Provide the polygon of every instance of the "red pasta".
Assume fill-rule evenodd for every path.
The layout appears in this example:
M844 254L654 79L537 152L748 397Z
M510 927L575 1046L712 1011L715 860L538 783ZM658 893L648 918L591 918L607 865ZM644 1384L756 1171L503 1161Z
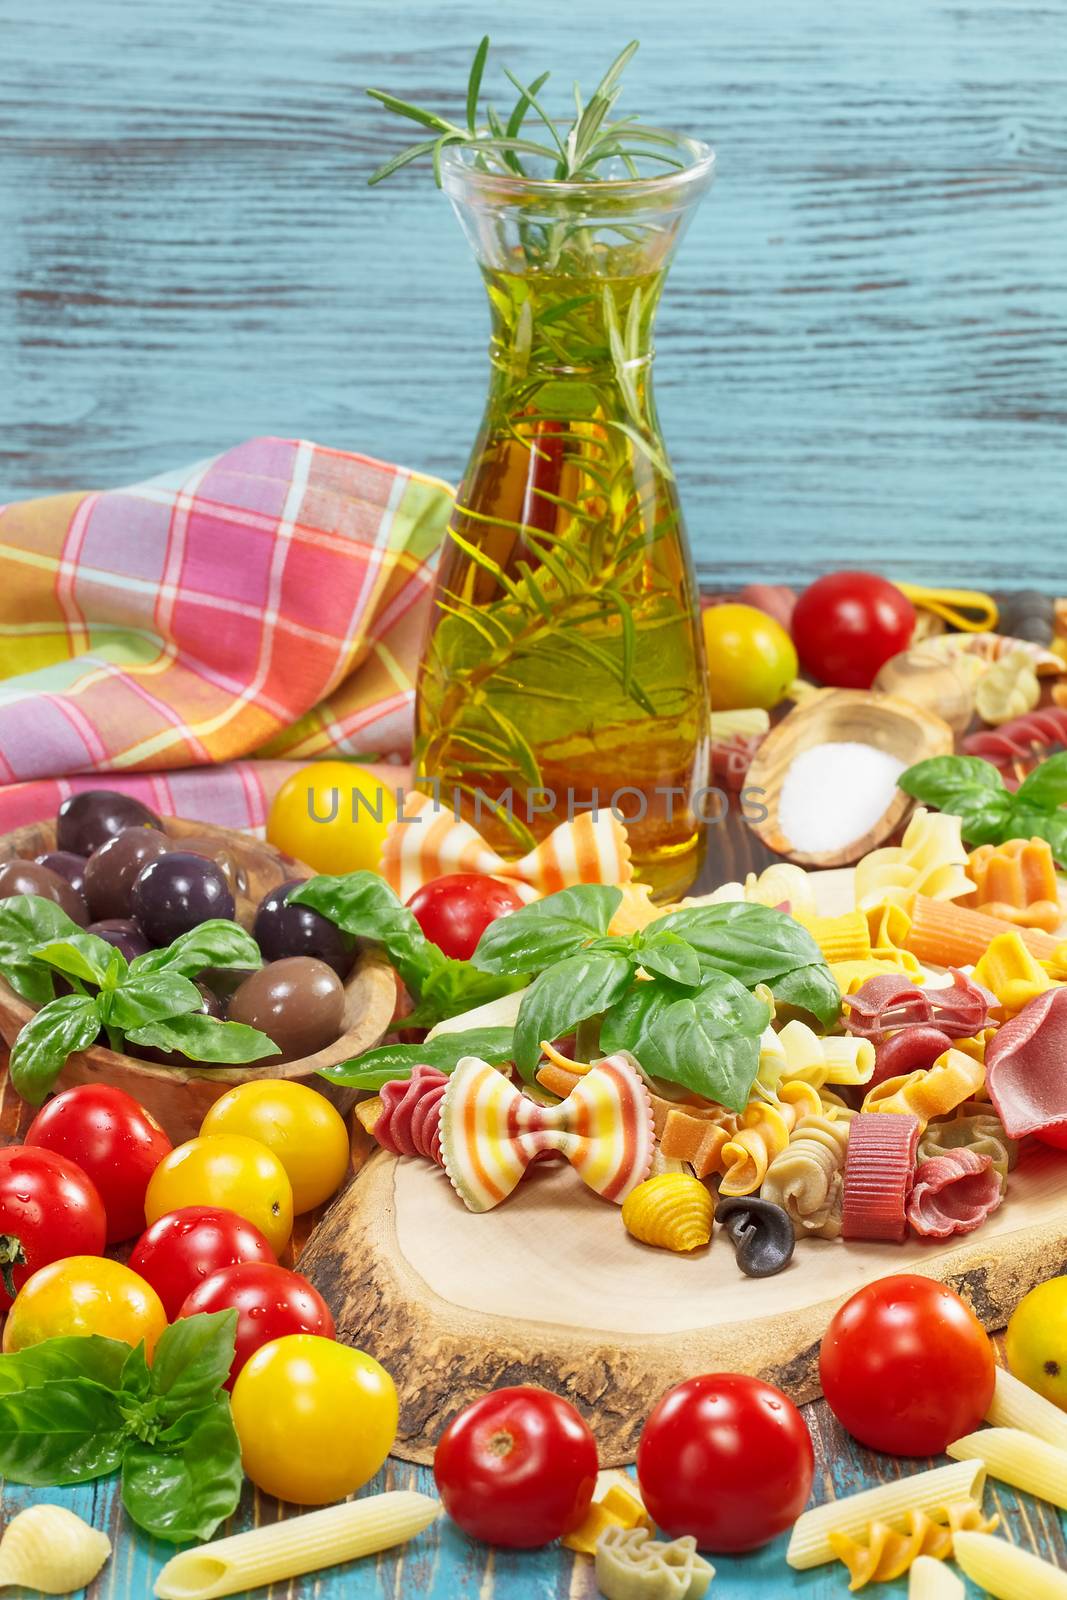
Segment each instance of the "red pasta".
M847 1239L903 1241L907 1234L906 1205L912 1182L920 1125L918 1117L898 1113L860 1112L851 1120L845 1163L842 1221L842 1236Z
M962 750L968 754L981 757L1008 773L1014 762L1031 762L1054 745L1067 745L1067 707L1052 706L1037 709L993 729L982 730L962 739Z
M991 1006L997 1004L995 995L956 968L950 968L952 983L942 986L919 987L897 974L880 974L870 979L843 1002L849 1008L845 1026L850 1033L879 1043L896 1030L932 1025L951 1038L969 1038L985 1026Z
M961 1146L919 1163L906 1209L908 1221L920 1237L943 1238L976 1230L1001 1203L1004 1187L989 1155Z
M738 791L742 788L752 760L764 736L758 735L734 735L728 738L711 742L711 765L712 783L730 791Z
M951 1037L938 1026L921 1024L894 1032L877 1045L874 1073L865 1086L867 1091L891 1077L904 1076L916 1070L927 1069L952 1045Z
M1038 995L995 1033L986 1048L986 1084L991 1101L1008 1134L1014 1139L1067 1122L1067 1073L1063 1070L1067 1055L1067 988L1056 986Z
M441 1105L448 1079L446 1075L431 1066L421 1063L414 1066L410 1080L387 1082L380 1091L382 1111L373 1127L373 1135L381 1147L396 1155L420 1156L441 1165L441 1142L440 1127Z

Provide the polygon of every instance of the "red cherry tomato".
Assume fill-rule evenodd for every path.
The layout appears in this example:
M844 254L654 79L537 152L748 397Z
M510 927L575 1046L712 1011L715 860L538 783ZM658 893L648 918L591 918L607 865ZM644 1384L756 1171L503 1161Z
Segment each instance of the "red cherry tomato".
M249 1262L277 1265L275 1253L261 1232L237 1213L220 1207L190 1206L165 1214L143 1233L130 1255L129 1266L154 1288L164 1306L169 1322L177 1319L184 1301L204 1280L221 1269Z
M11 1146L0 1150L0 1313L7 1310L24 1282L40 1268L71 1255L102 1255L106 1241L106 1218L102 1199L86 1174L62 1155L35 1147Z
M334 1319L321 1295L302 1276L281 1267L253 1261L220 1269L205 1279L186 1298L177 1314L181 1317L236 1308L238 1312L235 1357L226 1387L230 1389L243 1366L256 1351L271 1341L292 1334L310 1334L333 1340L335 1333Z
M877 575L860 572L839 572L817 579L800 596L792 614L792 633L802 667L824 684L846 688L869 689L882 664L909 645L916 621L915 609L900 589Z
M583 1521L591 1502L599 1464L594 1437L576 1409L562 1398L534 1387L513 1387L490 1392L461 1411L448 1424L437 1445L434 1458L434 1478L448 1515L471 1537L493 1545L515 1548L538 1548L575 1529Z
M860 1442L878 1451L907 1456L929 1456L941 1452L948 1443L977 1429L994 1393L995 1363L990 1340L970 1308L949 1287L918 1275L898 1275L877 1280L860 1290L837 1311L821 1343L820 1372L824 1396L838 1420Z
M138 1235L144 1226L145 1191L157 1166L172 1149L171 1141L150 1115L125 1091L103 1084L86 1084L62 1092L44 1106L34 1119L26 1136L26 1143L54 1150L80 1166L93 1181L103 1201L107 1217L107 1243L113 1244Z
M1058 1122L1036 1132L1035 1136L1040 1142L1057 1149L1067 1149L1067 1122Z
M451 958L470 960L485 928L498 917L520 907L523 903L517 891L508 884L481 874L456 873L443 876L424 885L410 897L408 904L426 937Z
M765 1544L792 1525L805 1507L813 1479L814 1457L810 1434L797 1408L781 1391L760 1380L733 1373L695 1377L668 1390L651 1413L639 1442L637 1457L638 1480L648 1510L656 1524L672 1537L693 1535L701 1548L723 1553L748 1551Z

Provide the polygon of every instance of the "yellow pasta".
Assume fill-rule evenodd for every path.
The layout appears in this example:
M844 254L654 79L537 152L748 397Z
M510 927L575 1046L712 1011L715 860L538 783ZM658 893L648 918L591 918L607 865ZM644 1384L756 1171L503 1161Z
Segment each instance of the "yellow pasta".
M594 1555L599 1538L609 1526L627 1530L637 1527L645 1528L651 1536L655 1530L640 1495L637 1483L618 1470L606 1469L599 1472L593 1500L580 1526L560 1540L564 1548L590 1556Z
M719 1154L719 1162L723 1174L719 1192L724 1195L743 1195L752 1193L759 1188L774 1157L788 1145L790 1127L795 1119L791 1113L762 1102L752 1102L740 1118L737 1130L724 1144Z
M950 900L972 893L975 886L966 873L968 854L962 843L960 818L945 812L930 813L920 806L913 814L899 846L879 849L860 859L855 870L855 896L857 906L862 910L888 903L900 905L907 909L912 896L918 893L937 900Z
M965 1600L965 1591L961 1580L941 1561L921 1554L912 1565L909 1574L908 1600Z
M721 741L737 735L750 736L765 734L770 728L770 717L768 711L762 708L752 707L722 711L717 709L711 713L711 735L714 740Z
M875 1063L875 1048L869 1040L848 1036L822 1038L800 1020L792 1020L777 1033L769 1027L761 1037L758 1081L767 1091L774 1092L781 1080L804 1081L819 1089L826 1083L855 1085L867 1082L873 1074Z
M954 1559L969 1579L997 1600L1067 1600L1067 1573L1031 1553L1009 1543L1003 1539L980 1533L960 1533L955 1542Z
M910 1568L915 1560L924 1556L943 1561L951 1554L954 1535L959 1531L970 1530L988 1533L998 1525L1000 1517L985 1518L979 1505L969 1499L945 1507L945 1522L913 1509L907 1515L904 1532L883 1521L873 1521L858 1539L844 1533L831 1533L829 1537L835 1553L850 1573L849 1591L857 1591L870 1582L891 1582Z
M710 1242L714 1208L710 1191L695 1177L684 1173L666 1172L647 1179L633 1188L623 1203L621 1217L626 1230L636 1239L646 1244L682 1253L701 1248Z
M868 1092L861 1108L866 1112L882 1112L914 1115L919 1119L922 1131L931 1118L947 1114L980 1090L984 1084L985 1072L984 1065L959 1050L949 1048L937 1059L931 1068L887 1079Z
M974 979L995 994L1003 1015L1010 1016L1022 1009L1029 1001L1053 986L1053 981L1025 944L1018 931L997 934L974 967Z
M12 1518L0 1540L0 1586L16 1585L54 1595L71 1594L86 1587L96 1578L111 1554L111 1544L107 1535L93 1528L75 1513L57 1505L39 1504L27 1508Z
M977 1431L950 1444L946 1452L955 1460L979 1460L991 1476L1067 1510L1067 1451L1015 1428L994 1427Z
M964 1499L980 1500L985 1476L983 1464L977 1460L955 1462L887 1483L840 1500L829 1501L802 1514L793 1528L786 1556L789 1565L801 1571L835 1559L829 1535L836 1533L858 1539L875 1519L894 1525L902 1525L912 1511L931 1516Z
M154 1591L159 1600L210 1600L281 1581L393 1547L414 1537L434 1521L441 1510L438 1500L414 1491L393 1491L330 1507L281 1522L261 1525L253 1530L178 1553L161 1570Z
M1067 1414L1021 1381L1004 1368L997 1366L994 1393L985 1419L996 1427L1020 1430L1067 1452Z
M926 980L927 974L916 958L905 952L897 951L891 957L882 952L867 959L829 963L830 972L841 993L846 996L853 993L872 977L887 973L895 974L902 973L918 984Z
M796 1233L834 1239L840 1235L843 1191L843 1171L852 1112L846 1108L831 1108L833 1115L821 1114L802 1117L792 1131L788 1146L772 1161L760 1190L761 1197L782 1207L790 1217Z
M830 917L794 915L813 937L827 963L867 959L872 955L871 937L867 918L861 910L855 910L838 916Z

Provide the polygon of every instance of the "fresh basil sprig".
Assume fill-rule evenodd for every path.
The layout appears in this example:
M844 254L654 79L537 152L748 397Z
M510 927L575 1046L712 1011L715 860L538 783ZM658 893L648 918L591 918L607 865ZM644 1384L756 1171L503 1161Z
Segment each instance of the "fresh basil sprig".
M207 1540L237 1506L243 1480L239 1445L224 1385L233 1360L237 1313L231 1310L179 1319L161 1337L149 1368L143 1349L101 1337L57 1338L0 1358L0 1474L12 1481L46 1488L91 1480L121 1468L123 1505L133 1521L150 1534L176 1542Z
M318 1075L332 1082L375 1092L388 1082L407 1080L416 1064L425 1064L450 1074L465 1056L475 1056L492 1065L499 1065L511 1060L514 1053L513 1029L509 1027L487 1027L440 1034L419 1044L398 1043L380 1046L344 1063L320 1070Z
M1067 752L1058 753L1039 763L1014 792L1007 790L1000 771L990 763L973 756L951 755L929 758L908 768L897 780L901 790L924 804L960 816L962 837L971 845L998 844L1012 838L1040 837L1048 841L1058 865L1067 867L1067 765Z
M449 958L425 936L415 916L376 872L361 871L338 877L321 875L308 880L290 893L287 902L310 906L345 932L381 946L417 1004L415 1012L404 1020L408 1027L426 1027L501 996L521 985L507 977L494 976L470 963Z
M205 965L245 964L251 945L258 966L260 952L239 928L234 938L223 923L204 924L163 951L151 952L129 964L117 948L71 923L66 930L35 908L51 904L36 897L17 897L35 905L21 911L22 927L50 925L51 937L24 948L18 959L28 971L32 962L51 980L53 970L62 973L76 992L47 1000L22 1027L11 1050L10 1079L21 1097L39 1105L52 1088L69 1055L92 1046L103 1029L112 1048L120 1051L126 1042L176 1050L198 1061L241 1064L279 1053L277 1046L264 1034L242 1024L218 1021L201 1013L202 995L182 968L198 971ZM168 957L178 948L171 963L149 965L149 956Z
M52 972L34 958L34 951L47 942L69 939L82 933L78 925L54 902L39 896L19 895L0 901L0 976L24 999L34 1005L42 1005L53 998L55 992Z

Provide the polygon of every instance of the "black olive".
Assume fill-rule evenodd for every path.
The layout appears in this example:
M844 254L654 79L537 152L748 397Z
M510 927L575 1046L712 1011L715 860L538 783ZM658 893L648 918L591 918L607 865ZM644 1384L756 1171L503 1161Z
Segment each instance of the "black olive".
M733 1196L720 1199L715 1212L716 1220L725 1227L734 1245L737 1265L746 1276L766 1277L783 1270L792 1258L795 1246L795 1237L792 1222L784 1209L774 1203L751 1196Z

